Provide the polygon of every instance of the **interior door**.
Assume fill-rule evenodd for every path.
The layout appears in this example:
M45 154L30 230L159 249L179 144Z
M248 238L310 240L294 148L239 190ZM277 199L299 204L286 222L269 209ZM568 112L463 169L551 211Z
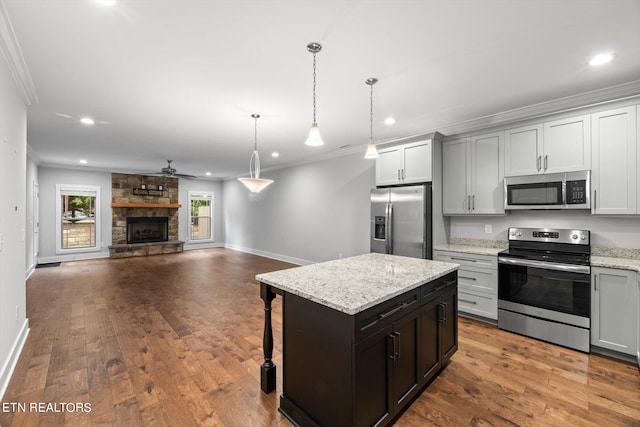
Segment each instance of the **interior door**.
M34 263L38 263L39 247L39 186L35 181L33 184L33 245L33 249Z

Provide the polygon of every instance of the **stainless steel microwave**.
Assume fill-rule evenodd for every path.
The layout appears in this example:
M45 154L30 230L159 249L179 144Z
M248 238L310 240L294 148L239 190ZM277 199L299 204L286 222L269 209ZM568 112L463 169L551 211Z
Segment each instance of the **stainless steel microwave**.
M557 209L590 209L590 170L572 172L510 177L504 178L505 194L505 210Z

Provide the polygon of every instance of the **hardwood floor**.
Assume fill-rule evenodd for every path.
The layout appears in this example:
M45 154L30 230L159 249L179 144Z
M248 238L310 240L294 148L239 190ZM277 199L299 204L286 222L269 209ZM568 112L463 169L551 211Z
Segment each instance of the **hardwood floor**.
M287 268L290 264L220 248L165 255L114 260L106 259L63 263L60 267L37 269L27 283L27 314L32 329L0 408L0 426L110 425L129 426L287 426L291 425L277 410L282 384L279 370L277 392L264 396L259 387L259 366L262 362L263 305L254 276L259 273ZM518 425L545 426L640 426L640 377L636 366L596 355L589 355L515 335L477 321L461 318L459 322L459 349L449 365L395 424L399 426ZM274 362L281 368L281 300L274 300ZM90 405L71 408L62 403ZM40 404L39 412L29 407Z

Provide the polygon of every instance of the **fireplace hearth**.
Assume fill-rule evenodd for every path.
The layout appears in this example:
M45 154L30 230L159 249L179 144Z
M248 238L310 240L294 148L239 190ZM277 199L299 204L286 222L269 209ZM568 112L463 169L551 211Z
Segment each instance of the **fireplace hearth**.
M127 244L162 242L168 241L168 227L169 221L168 217L126 217L126 228Z

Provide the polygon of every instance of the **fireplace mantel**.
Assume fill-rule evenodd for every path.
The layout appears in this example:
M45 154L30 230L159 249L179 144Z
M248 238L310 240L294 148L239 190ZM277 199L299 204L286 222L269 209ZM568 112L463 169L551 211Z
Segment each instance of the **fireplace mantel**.
M159 204L147 203L117 203L115 202L111 204L111 208L160 208L177 209L182 207L182 205L177 203L163 203Z

